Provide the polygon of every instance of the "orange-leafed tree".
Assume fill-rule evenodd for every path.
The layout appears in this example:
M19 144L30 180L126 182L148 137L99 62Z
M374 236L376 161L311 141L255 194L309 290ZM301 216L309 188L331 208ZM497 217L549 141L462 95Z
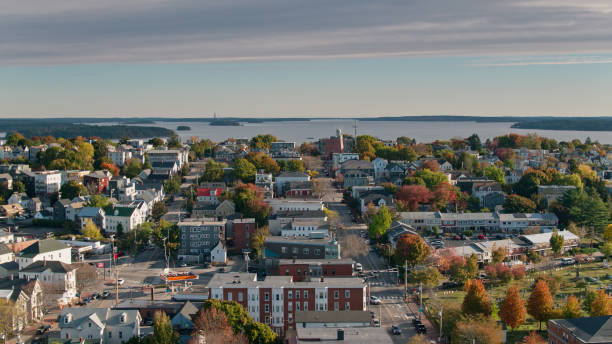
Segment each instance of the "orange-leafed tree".
M578 318L582 317L583 312L582 311L579 301L577 297L573 295L569 295L567 299L561 310L563 318L571 319L572 318Z
M546 340L534 331L531 331L527 336L523 337L522 341L519 343L524 344L546 344Z
M530 314L533 318L539 322L539 326L541 331L541 326L543 321L547 321L550 314L553 309L553 301L548 285L545 280L540 279L536 283L534 288L528 300L527 307L528 314Z
M507 291L506 296L503 301L500 308L499 313L500 318L509 326L514 330L524 322L526 318L526 309L523 301L520 296L519 289L515 286L510 286Z
M115 165L111 163L107 162L102 162L100 165L100 169L104 170L108 170L114 176L118 176L120 171L118 167Z
M590 312L590 316L603 316L612 315L612 300L608 294L606 294L604 290L599 290L591 303Z
M427 160L422 163L422 168L424 169L428 169L433 172L438 172L440 167L438 162L435 160Z
M476 279L466 284L466 294L463 301L461 309L465 314L470 315L482 315L487 316L491 315L492 311L490 299L487 293L481 280Z

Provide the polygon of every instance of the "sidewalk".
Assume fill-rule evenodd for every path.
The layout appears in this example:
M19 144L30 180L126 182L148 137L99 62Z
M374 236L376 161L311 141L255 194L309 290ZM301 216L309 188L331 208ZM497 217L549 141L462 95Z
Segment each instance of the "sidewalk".
M427 338L436 343L438 343L439 335L439 329L433 325L430 321L425 315L424 313L421 313L421 321L423 325L427 328ZM419 305L411 300L409 297L409 302L407 302L407 307L415 317L419 318Z

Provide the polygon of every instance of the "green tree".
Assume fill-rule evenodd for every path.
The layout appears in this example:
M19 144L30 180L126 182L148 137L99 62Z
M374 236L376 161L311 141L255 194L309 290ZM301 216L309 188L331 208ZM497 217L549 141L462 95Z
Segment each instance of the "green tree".
M92 195L89 199L87 206L92 207L98 207L104 209L111 205L111 201L105 196L96 194L98 195Z
M130 159L123 167L122 174L129 178L133 178L138 176L142 170L142 165L141 160L133 158L135 159Z
M610 242L606 242L600 247L600 251L605 257L609 257L611 254L612 256L612 243Z
M557 256L561 253L562 247L563 249L564 240L563 236L559 234L557 230L555 229L549 241L550 241L551 248L555 255L556 256Z
M167 179L163 184L165 193L170 194L175 194L180 192L181 178L180 176L176 175L174 175Z
M371 221L368 227L368 231L371 238L375 238L377 239L385 235L389 229L392 222L392 217L390 212L388 208L383 204L379 209L377 213L373 216Z
M86 224L82 231L82 234L86 237L90 238L92 240L99 240L103 239L103 237L100 232L100 230L91 220L87 219Z
M244 157L255 166L257 170L263 170L268 173L278 174L281 168L277 162L268 155L264 153L260 152L251 152Z
M505 175L503 170L493 165L489 165L484 168L484 174L488 179L492 180L505 184L505 180L504 177Z
M233 175L236 180L240 180L244 182L253 182L255 178L255 175L257 171L255 166L246 159L239 159L234 162L233 166L234 170L233 171Z
M158 201L153 204L151 216L157 221L159 221L168 211L166 204L162 201Z
M466 141L472 150L476 151L480 151L482 148L482 144L480 139L478 135L477 134L473 134L469 137L468 137Z
M438 185L442 183L448 183L448 177L444 173L440 172L433 172L427 169L418 170L413 173L410 177L418 178L422 179L425 183L428 189L432 190Z
M422 283L424 287L430 288L438 286L442 277L438 269L434 267L428 267L424 269L412 269L408 277L409 281L412 283Z
M159 138L153 138L149 140L148 143L154 146L154 148L158 148L164 145L164 140L163 140Z
M145 344L178 344L179 340L179 335L173 328L170 322L169 317L163 312L159 311L154 314L153 331L153 335L145 338Z
M168 148L181 148L182 146L182 144L179 137L176 133L173 133L168 140L167 145Z
M13 192L22 193L26 192L26 188L24 183L20 181L15 181L12 186L13 188Z
M536 211L536 204L530 199L517 195L509 195L504 202L504 212L509 213L532 213Z
M466 275L468 279L473 279L477 276L478 272L478 258L475 253L471 255L466 259L465 270Z
M60 189L61 198L70 199L87 194L87 190L85 186L76 181L68 181L68 182L62 185Z
M250 144L251 148L262 149L269 149L271 145L272 142L277 142L278 140L276 137L270 134L259 134L251 139Z
M211 159L209 159L205 166L205 170L202 176L202 179L207 182L214 182L223 180L224 170L228 165L224 163L218 163Z

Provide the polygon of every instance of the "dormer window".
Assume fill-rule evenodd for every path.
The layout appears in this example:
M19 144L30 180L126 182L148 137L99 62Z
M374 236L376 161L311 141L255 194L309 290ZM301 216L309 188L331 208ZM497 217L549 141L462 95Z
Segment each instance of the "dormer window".
M65 315L64 319L64 323L67 324L71 322L72 320L72 315L73 314L69 313Z
M125 323L127 319L127 317L126 313L122 313L120 318L120 322L123 323Z

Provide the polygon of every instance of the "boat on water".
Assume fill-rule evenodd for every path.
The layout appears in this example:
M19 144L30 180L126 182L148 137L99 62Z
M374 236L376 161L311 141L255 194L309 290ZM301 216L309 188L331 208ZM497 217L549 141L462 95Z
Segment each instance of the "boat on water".
M199 276L191 272L168 272L164 273L160 274L161 279L167 282L178 281L190 280L199 279Z

